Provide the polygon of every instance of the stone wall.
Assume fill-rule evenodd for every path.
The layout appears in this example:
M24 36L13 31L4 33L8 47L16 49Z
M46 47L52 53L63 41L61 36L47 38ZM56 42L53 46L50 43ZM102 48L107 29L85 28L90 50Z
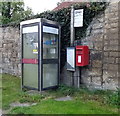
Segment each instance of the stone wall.
M1 39L0 44L0 60L1 58L0 63L0 72L5 73L7 73L19 76L21 75L21 71L20 68L21 70L20 59L20 53L21 55L20 50L21 52L20 47L20 38L19 34L20 32L18 27L13 27L9 26L7 27L0 27L0 41Z
M119 50L120 44L119 45L120 39L120 24L120 19L119 15L120 11L120 3L110 3L110 4L107 8L104 13L94 18L87 30L86 35L87 33L87 37L83 38L81 41L81 42L78 41L75 43L82 43L82 45L88 45L90 50L90 62L89 66L82 67L81 70L81 77L79 77L80 75L80 70L77 66L74 75L72 79L72 73L66 70L66 65L62 71L62 76L61 74L62 82L70 86L72 85L78 87L80 83L78 83L78 77L81 78L81 84L85 85L90 88L103 89L108 89L115 90L118 86L118 76L120 80L120 78L118 67L120 64L120 48Z
M88 45L90 50L90 62L89 66L81 67L83 68L77 67L75 73L71 73L71 72L66 70L66 64L65 66L61 72L61 83L71 86L79 87L81 85L85 85L90 88L103 89L108 89L115 90L118 86L118 77L120 80L120 76L118 71L118 67L120 64L120 51L119 46L120 38L120 14L119 16L120 10L120 3L110 3L110 4L107 8L104 13L94 18L93 20L87 29L87 37L83 38L80 43L82 43L82 45ZM12 27L8 26L10 27L0 27L0 41L1 39L0 43L0 67L2 72L5 73L9 73L14 75L21 76L21 70L20 57L21 51L20 46L20 41L19 28L17 27Z

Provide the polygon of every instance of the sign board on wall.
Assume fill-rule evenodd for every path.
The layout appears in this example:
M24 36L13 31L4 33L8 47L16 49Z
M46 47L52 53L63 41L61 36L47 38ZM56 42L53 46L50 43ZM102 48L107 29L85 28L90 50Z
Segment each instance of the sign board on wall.
M74 27L82 27L83 25L83 9L78 9L80 10L75 10L74 13Z
M75 71L75 47L67 47L67 70L71 71Z

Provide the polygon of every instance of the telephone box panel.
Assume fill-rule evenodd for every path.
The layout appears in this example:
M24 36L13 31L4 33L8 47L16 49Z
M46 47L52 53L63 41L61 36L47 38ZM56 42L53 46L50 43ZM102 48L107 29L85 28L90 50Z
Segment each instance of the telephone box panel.
M89 64L89 50L88 46L76 46L76 66L85 66Z
M47 20L48 19L37 18L39 19L34 19L21 22L20 27L21 25L21 31L22 49L22 56L21 60L22 66L22 88L36 89L40 91L51 88L56 87L59 85L60 66L60 27L58 23L53 21Z

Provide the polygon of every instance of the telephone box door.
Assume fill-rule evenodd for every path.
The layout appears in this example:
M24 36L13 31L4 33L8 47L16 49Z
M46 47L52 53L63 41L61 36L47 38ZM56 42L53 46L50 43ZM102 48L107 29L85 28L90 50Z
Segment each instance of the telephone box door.
M23 77L22 81L22 85L25 87L31 88L38 89L38 24L34 24L32 25L26 25L22 26L22 79Z
M42 69L43 72L41 78L42 76L42 89L46 89L51 87L58 86L59 69L59 27L57 26L51 25L44 23L43 24L43 31L42 42L43 40L42 47L43 45L42 54L42 67L43 71Z

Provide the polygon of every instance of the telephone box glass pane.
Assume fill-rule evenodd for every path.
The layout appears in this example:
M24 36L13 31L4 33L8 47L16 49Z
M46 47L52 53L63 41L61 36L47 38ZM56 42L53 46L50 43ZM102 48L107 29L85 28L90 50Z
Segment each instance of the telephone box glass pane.
M43 59L57 59L58 57L58 35L57 34L43 33Z
M23 57L26 58L38 58L38 33L36 32L32 33L27 33L23 34Z
M23 79L24 83L24 86L35 88L38 88L38 65L36 64L24 64L23 71L24 76L23 74L24 78Z
M57 84L58 81L58 77L57 79L58 75L58 64L43 64L43 88L45 88L53 86L57 86L58 82Z

